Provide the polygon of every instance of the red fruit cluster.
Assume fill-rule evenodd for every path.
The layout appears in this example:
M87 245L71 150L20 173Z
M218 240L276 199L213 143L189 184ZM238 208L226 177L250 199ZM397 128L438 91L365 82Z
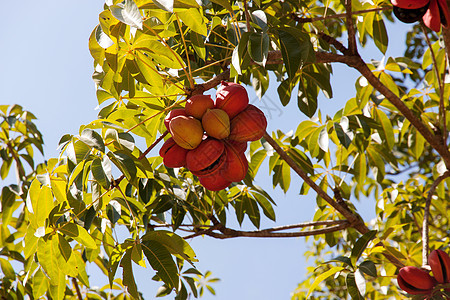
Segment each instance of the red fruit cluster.
M437 32L440 30L441 24L445 27L449 26L450 18L449 9L446 0L391 0L394 14L399 20L405 23L412 23L422 19L425 25L432 30Z
M248 170L248 162L245 156L248 141L256 141L262 137L267 127L267 121L263 112L253 105L249 104L249 99L245 88L238 84L223 81L216 93L215 103L209 95L196 95L187 100L185 108L170 111L165 118L164 122L172 137L166 140L159 153L163 160L164 165L171 168L180 167L185 167L198 177L201 184L206 188L213 191L221 190L227 187L233 182L241 181L245 176Z
M412 266L407 266L400 269L397 277L397 281L400 288L406 292L413 295L423 294L426 295L431 295L438 284L450 284L450 256L442 250L433 250L429 257L429 264L434 276L432 276L425 270ZM446 289L447 293L450 289Z

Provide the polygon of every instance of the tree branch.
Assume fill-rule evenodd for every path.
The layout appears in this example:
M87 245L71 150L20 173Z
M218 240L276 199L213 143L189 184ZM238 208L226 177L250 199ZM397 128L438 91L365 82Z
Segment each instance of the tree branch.
M422 231L422 265L424 266L428 265L429 243L429 223L430 207L432 198L437 187L441 182L450 176L450 171L447 171L438 177L433 183L430 188L426 201L424 211Z
M82 293L81 295L81 291L76 278L72 277L72 283L76 291L77 297L78 300L83 300Z
M214 216L210 216L210 219L214 225L209 229L201 233L219 239L224 239L240 237L249 237L270 238L293 237L298 237L318 235L342 230L351 226L351 224L346 220L323 221L302 223L302 224L291 225L256 231L243 231L231 229L226 227L217 220ZM275 231L295 228L299 228L313 226L329 225L332 224L331 226L324 228L298 232L272 232ZM214 232L214 230L217 230L221 233ZM186 240L189 237L185 237Z
M356 55L357 53L356 34L353 22L352 15L353 15L352 8L352 0L345 0L346 18L346 24L348 35L348 48L350 52L352 55Z

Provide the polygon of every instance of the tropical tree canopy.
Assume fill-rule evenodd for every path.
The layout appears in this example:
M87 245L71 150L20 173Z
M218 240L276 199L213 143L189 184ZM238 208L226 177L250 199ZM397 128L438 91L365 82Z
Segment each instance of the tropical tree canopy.
M160 283L156 296L172 295L176 299L191 299L215 292L212 272L196 269L197 256L189 241L202 236L219 240L231 238L306 238L310 248L305 254L313 263L305 272L306 278L292 293L292 299L421 299L450 299L449 215L450 157L448 142L450 85L448 52L450 48L449 10L445 0L337 1L124 0L107 0L88 39L99 111L98 118L80 126L79 133L61 136L59 156L40 163L35 161L35 151L43 153L43 137L34 122L36 116L19 105L0 105L0 177L5 179L15 171L17 184L4 185L1 190L0 235L1 299L142 299L133 271L137 266L146 267L151 279ZM276 218L276 200L271 191L257 185L255 179L263 166L269 169L273 188L315 196L317 210L307 223L289 225ZM305 118L292 133L266 130L269 121L256 103L249 104L248 91L262 98L270 86L276 88L280 105L285 108L292 100ZM332 116L322 115L318 103L322 95L331 99L338 88L330 83L336 63L359 73L351 99L341 99L339 110ZM403 56L367 61L359 53L365 46L385 55L391 34L385 24L398 21L410 23ZM110 283L99 288L87 271L88 263L96 264ZM354 204L362 200L369 202L376 217L368 221L359 215ZM231 227L229 219L252 222L253 230ZM261 220L276 220L277 227L261 229ZM290 185L292 177L302 178L301 186Z

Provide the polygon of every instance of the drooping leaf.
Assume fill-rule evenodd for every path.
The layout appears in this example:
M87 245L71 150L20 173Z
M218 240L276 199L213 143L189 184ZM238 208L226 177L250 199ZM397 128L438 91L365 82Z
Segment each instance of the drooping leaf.
M353 300L362 300L365 298L360 294L355 278L355 273L351 272L347 274L346 278L346 282L347 290Z
M190 39L192 44L194 48L194 50L201 59L206 60L206 50L204 42L202 35L199 34L194 31L191 31L190 34Z
M163 280L165 284L172 288L178 288L179 282L178 268L172 258L169 251L160 243L156 241L152 240L153 241L146 241L142 242L142 246L144 253L153 269L157 271L158 276Z
M269 47L269 42L270 42L268 34L264 32L265 33L257 33L255 32L250 34L248 44L248 50L249 54L253 61L262 66L265 66L268 57Z
M366 233L359 238L356 242L352 250L350 258L352 262L352 265L356 265L357 260L358 260L366 248L369 242L376 236L377 232L376 230L373 230Z
M132 260L131 258L132 252L130 247L125 253L122 258L120 262L120 266L122 267L123 271L123 277L122 281L123 283L127 288L128 293L136 299L140 298L137 289L137 287L132 268Z
M332 276L338 272L339 272L345 269L342 267L334 267L332 268L316 277L316 278L313 283L310 287L306 296L307 299L309 296L322 281L331 276Z
M109 7L111 12L114 17L123 23L142 30L143 28L143 19L136 4L135 4L133 0L125 0L125 4L113 5Z
M60 231L60 232L72 238L81 244L88 248L97 248L97 244L87 231L82 227L77 224L73 223L67 223L57 229Z
M174 233L168 231L162 230L158 230L156 231L150 231L145 234L142 238L143 241L157 241L166 247L170 252L172 254L189 261L196 261L195 256L196 256L193 250L189 244L182 238Z
M378 48L383 54L386 53L388 42L388 37L385 25L382 16L376 12L373 22L372 26L373 30L373 37L375 44Z
M102 138L100 134L99 134L93 130L86 128L88 129L84 129L79 137L79 139L87 145L96 149L104 153L105 151L105 145Z
M207 28L203 15L200 10L199 8L188 8L190 9L183 10L179 12L177 12L177 14L181 19L185 25L191 29L193 31L201 35L206 36L207 34Z

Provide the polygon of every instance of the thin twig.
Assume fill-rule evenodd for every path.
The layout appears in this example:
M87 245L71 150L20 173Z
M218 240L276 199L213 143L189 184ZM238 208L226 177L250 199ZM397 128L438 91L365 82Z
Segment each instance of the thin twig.
M138 160L142 160L159 142L164 139L164 137L170 132L166 130L163 134L150 145L138 158Z
M250 19L251 18L249 13L248 10L248 5L246 0L243 1L244 5L244 10L245 18L246 22L247 32L251 32Z
M441 78L436 60L435 52L434 51L430 40L428 36L425 24L421 20L420 25L421 23L421 28L424 34L427 44L429 48L433 64L433 68L435 72L438 82L440 99L439 104L439 115L441 123L441 127L443 140L444 145L446 145L447 136L446 117L446 112L444 102L444 87Z
M422 231L422 262L423 266L428 265L429 243L429 221L430 209L432 198L437 187L441 182L450 176L450 171L447 171L441 175L434 181L429 190L425 205L424 211Z
M82 296L81 291L76 278L72 277L72 281L74 288L75 288L78 300L83 300Z
M348 15L345 13L341 13L343 14L339 14L309 18L299 17L298 15L294 14L293 15L294 20L295 20L300 23L308 23L318 21L326 20L331 19L344 18ZM365 10L353 11L352 15L358 15L367 13L380 11L391 10L393 6L383 6L385 7L381 7L369 9Z

